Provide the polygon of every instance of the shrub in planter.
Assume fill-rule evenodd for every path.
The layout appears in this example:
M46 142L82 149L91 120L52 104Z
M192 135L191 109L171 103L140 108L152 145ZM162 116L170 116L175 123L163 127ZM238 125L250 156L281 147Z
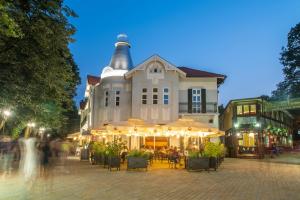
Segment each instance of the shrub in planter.
M150 157L149 153L144 152L136 150L134 150L130 152L127 157L127 169L132 169L145 168L147 170L149 155Z
M187 165L186 163L187 170L208 170L209 168L209 158L201 155L199 151L191 151L193 152L189 152L189 155L187 161Z
M218 143L208 142L205 146L204 151L204 155L208 157L209 157L209 167L214 169L216 170L218 168L219 164L219 162L222 151L221 145Z
M120 170L120 166L121 160L119 154L120 156L120 152L123 147L123 145L122 143L118 143L114 142L112 143L108 143L105 149L105 153L108 158L108 169L111 170L113 168L117 168L117 170Z
M98 142L94 142L91 144L92 156L92 160L94 164L103 164L104 162L105 145L102 143Z

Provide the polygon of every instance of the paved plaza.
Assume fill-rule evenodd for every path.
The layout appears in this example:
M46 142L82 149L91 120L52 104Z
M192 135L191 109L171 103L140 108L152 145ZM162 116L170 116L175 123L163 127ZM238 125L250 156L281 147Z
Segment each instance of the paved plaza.
M198 200L211 199L237 199L248 200L268 199L275 200L280 199L295 200L300 199L300 165L253 160L237 159L226 159L217 172L188 172L183 169L169 169L167 164L155 164L147 172L143 171L128 171L124 168L120 171L116 171L110 172L106 169L100 166L93 166L86 162L81 162L77 160L68 160L66 167L56 166L52 176L47 179L39 178L34 184L31 190L27 189L15 173L9 178L0 181L0 199L7 200L26 199L39 200L82 199L86 200L93 199L98 199L102 200L110 199L143 200L148 199L154 200L158 199L165 200L170 199L174 200L179 199L183 199L187 200L192 199Z

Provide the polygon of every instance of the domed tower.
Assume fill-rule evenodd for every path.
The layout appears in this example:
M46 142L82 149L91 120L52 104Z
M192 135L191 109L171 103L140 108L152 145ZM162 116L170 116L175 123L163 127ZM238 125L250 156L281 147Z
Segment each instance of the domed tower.
M98 121L100 126L104 124L108 124L116 122L126 121L130 118L131 114L131 80L125 80L124 74L130 70L133 66L133 64L130 53L130 45L128 41L127 35L123 34L117 35L117 41L115 44L115 49L110 61L109 65L105 67L102 71L100 84L98 90L98 95L97 99L99 103Z
M133 64L130 53L130 45L128 41L128 38L126 34L119 34L117 37L117 41L115 44L115 50L113 54L110 62L108 66L103 69L101 76L101 78L104 78L114 76L122 76L128 71L132 69L133 65Z

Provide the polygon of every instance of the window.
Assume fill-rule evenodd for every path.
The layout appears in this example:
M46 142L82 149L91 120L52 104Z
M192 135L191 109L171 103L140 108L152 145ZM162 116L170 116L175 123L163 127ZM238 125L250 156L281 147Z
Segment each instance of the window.
M200 113L200 105L201 107L200 103L201 91L200 89L193 89L192 92L192 112L195 113Z
M115 105L118 106L120 105L120 91L116 91L115 94L116 94L115 97Z
M255 104L252 104L248 105L238 105L237 108L237 115L255 115L256 113L256 106Z
M244 112L242 113L246 115L249 114L249 105L243 105Z
M243 106L242 105L238 105L237 108L237 115L242 115L243 113Z
M158 88L153 88L153 104L158 104Z
M257 105L254 104L250 105L250 114L256 114L256 106Z
M147 88L143 88L142 91L142 104L147 104Z
M169 89L168 88L164 88L163 93L164 93L163 96L163 104L167 105L168 103L169 105Z
M105 107L109 106L108 105L108 94L109 94L107 90L105 93Z
M169 103L169 89L168 88L164 88L164 94L163 98L164 96L163 100L163 104L168 105Z

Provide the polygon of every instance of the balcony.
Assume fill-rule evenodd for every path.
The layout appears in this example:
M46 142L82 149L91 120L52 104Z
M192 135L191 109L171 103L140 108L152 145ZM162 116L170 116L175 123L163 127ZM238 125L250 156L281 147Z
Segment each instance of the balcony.
M206 105L206 113L217 113L217 103L215 102L207 102ZM188 103L186 102L180 102L179 105L179 113L189 113L188 110ZM201 109L201 105L200 104L200 109L199 109L195 112L195 110L192 110L192 113L198 113L202 113Z

